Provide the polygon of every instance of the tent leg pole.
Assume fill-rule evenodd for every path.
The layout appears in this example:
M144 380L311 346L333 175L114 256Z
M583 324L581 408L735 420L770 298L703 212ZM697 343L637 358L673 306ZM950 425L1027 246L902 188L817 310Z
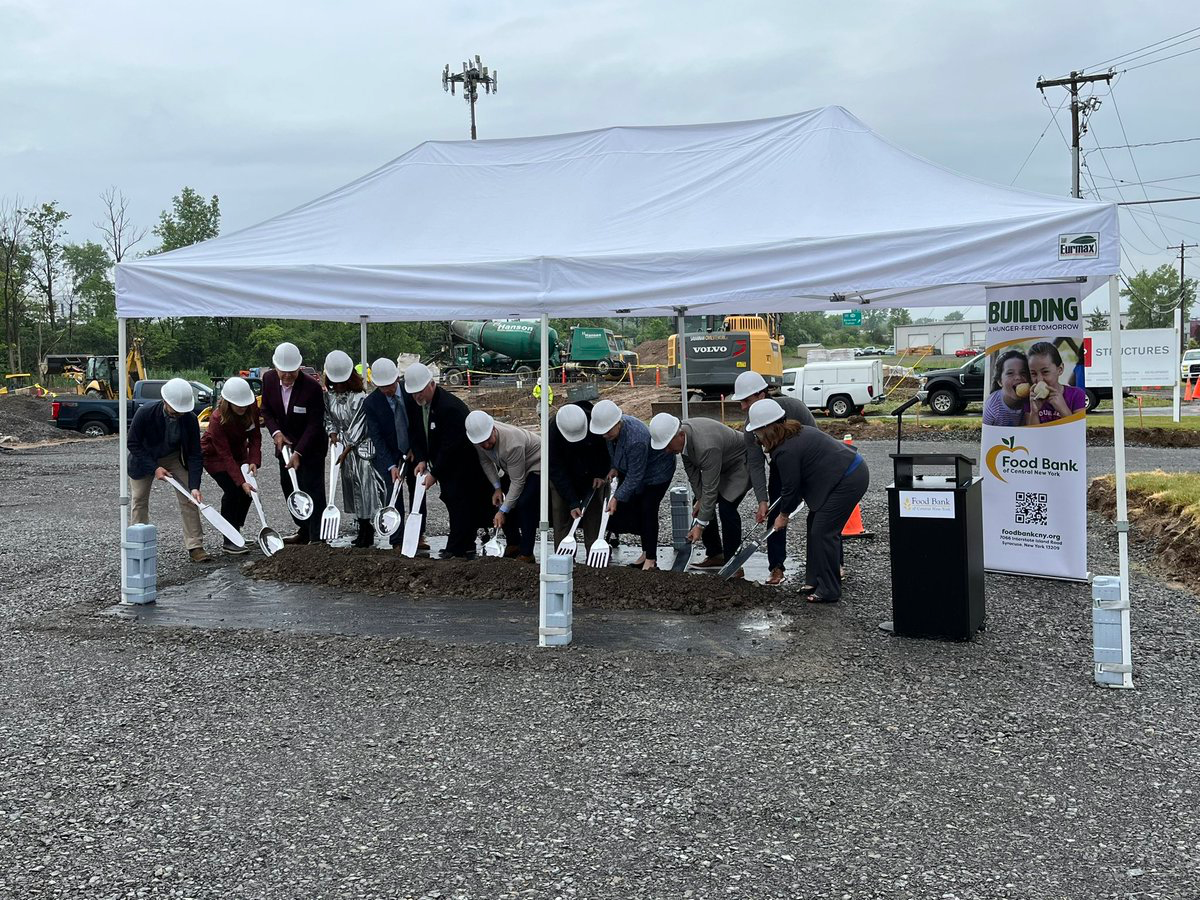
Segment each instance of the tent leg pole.
M368 317L364 315L360 317L360 360L362 368L362 376L364 383L364 390L366 387L367 374L369 366L367 352L367 325Z
M542 313L540 320L541 335L540 341L539 406L541 448L541 474L539 478L539 550L540 566L539 589L539 646L565 646L572 641L572 615L571 574L574 563L573 558L552 555L550 526L549 431L550 382L549 329L548 314Z
M122 602L126 602L126 589L128 582L128 563L124 546L129 524L130 497L129 490L127 452L128 430L128 379L127 358L128 354L127 319L123 317L118 317L118 359L121 370L118 389L118 424L119 440L118 444L119 464L119 510L120 530L118 544L118 550L120 557L120 574L119 597Z
M1122 372L1122 359L1118 276L1112 275L1109 280L1110 318L1110 335L1112 364L1113 406L1116 504L1116 526L1118 534L1119 572L1121 597L1121 604L1124 610L1121 627L1122 664L1129 667L1124 674L1124 686L1132 688L1132 654L1130 628L1130 573L1128 543L1128 516Z
M1173 398L1173 422L1177 423L1181 422L1181 390L1180 379L1177 375L1174 379ZM1177 348L1183 345L1183 330L1181 310L1177 306L1174 312L1175 342ZM1178 349L1176 352L1177 362L1181 360ZM1178 372L1179 368L1178 364L1173 367L1173 372ZM1114 395L1114 404L1116 401L1116 395Z
M681 420L689 419L688 404L687 363L686 350L684 340L686 307L678 307L676 321L676 348L680 371L681 407Z

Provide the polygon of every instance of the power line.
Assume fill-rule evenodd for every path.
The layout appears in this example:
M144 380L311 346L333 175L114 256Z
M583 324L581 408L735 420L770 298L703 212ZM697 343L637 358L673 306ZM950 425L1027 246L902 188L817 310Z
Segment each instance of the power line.
M1136 182L1132 182L1122 179L1113 179L1128 186L1139 185L1153 185L1157 186L1170 181L1183 180L1200 177L1200 173L1188 174L1190 175L1173 176ZM1160 187L1159 189L1168 190L1186 190L1188 189L1170 188L1164 188ZM1097 176L1102 178L1105 176Z
M1119 181L1115 176L1112 170L1106 155L1100 150L1100 158L1109 173L1110 179L1115 182ZM1156 240L1149 235L1139 220L1135 218L1133 221L1146 239L1152 245L1157 244ZM1118 184L1114 184L1113 188L1117 193L1121 201L1125 201L1126 197ZM1098 137L1092 132L1093 140L1098 142ZM1139 252L1149 255L1150 251L1139 250ZM1100 196L1098 190L1096 195Z
M1057 124L1057 115L1069 98L1068 94L1056 109L1052 110L1050 119L1022 163L1016 174L1010 182L1010 186L1014 184L1024 169L1052 124ZM1043 101L1049 109L1049 104L1043 94Z
M1125 149L1128 147L1148 147L1200 141L1200 137L1190 137L1190 138L1148 142L1132 144L1107 146L1098 148L1103 150L1114 149Z
M1150 61L1137 66L1133 66L1123 70L1124 72L1132 71L1172 59L1195 52L1200 49L1200 47L1196 47L1182 52Z
M1128 64L1147 57L1155 55L1172 48L1195 40L1200 39L1200 34L1193 34L1189 37L1183 37L1170 43L1160 42L1164 46L1159 46L1155 49L1136 55L1128 55L1119 62L1118 65L1128 67ZM1186 32L1183 34L1188 34L1191 32ZM1124 69L1128 72L1128 68ZM1170 41L1173 39L1166 39Z
M1200 30L1200 26L1196 27L1153 43L1119 55L1090 66L1085 69L1095 69L1123 59L1137 53L1160 45Z
M1128 145L1129 141L1114 93L1110 91L1110 97L1123 135ZM1134 155L1131 148L1127 148L1130 159L1139 182L1142 180ZM1157 222L1157 216L1155 213L1155 221L1163 235L1165 241L1170 241L1166 234L1162 229L1161 224ZM1150 199L1144 185L1140 186L1144 197L1148 202ZM1151 209L1153 213L1153 207Z

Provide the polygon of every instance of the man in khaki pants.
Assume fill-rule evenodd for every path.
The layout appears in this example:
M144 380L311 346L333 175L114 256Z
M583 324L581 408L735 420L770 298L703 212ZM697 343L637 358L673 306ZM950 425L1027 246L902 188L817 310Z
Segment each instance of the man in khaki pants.
M198 418L194 412L195 399L190 383L175 377L164 384L161 401L145 405L137 410L130 427L128 441L128 465L131 493L131 524L149 524L149 496L153 482L169 475L186 487L198 502L202 502L201 492L202 456ZM195 505L172 489L179 503L186 547L193 562L205 562L213 560L204 547L199 510Z

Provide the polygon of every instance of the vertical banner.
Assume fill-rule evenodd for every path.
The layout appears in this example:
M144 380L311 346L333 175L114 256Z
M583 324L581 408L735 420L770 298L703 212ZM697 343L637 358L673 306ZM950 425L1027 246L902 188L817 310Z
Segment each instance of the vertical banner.
M1086 579L1086 416L1085 367L1079 284L993 288L987 291L987 372L981 445L986 570L1076 580Z

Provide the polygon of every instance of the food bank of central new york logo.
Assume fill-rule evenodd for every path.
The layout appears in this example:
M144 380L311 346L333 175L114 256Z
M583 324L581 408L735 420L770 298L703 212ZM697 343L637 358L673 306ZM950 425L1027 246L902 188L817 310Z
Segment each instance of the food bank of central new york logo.
M1075 459L1053 459L1044 456L1040 459L1029 455L1029 448L1015 444L1015 437L1001 438L1001 443L990 448L985 457L986 467L998 481L1007 482L1002 472L1009 473L1039 475L1065 473L1076 473L1080 470Z
M985 458L985 462L988 469L999 481L1006 482L1006 480L997 468L997 461L1002 453L1015 454L1019 452L1025 454L1029 452L1027 446L1015 446L1015 437L1001 438L1001 443L990 448Z

